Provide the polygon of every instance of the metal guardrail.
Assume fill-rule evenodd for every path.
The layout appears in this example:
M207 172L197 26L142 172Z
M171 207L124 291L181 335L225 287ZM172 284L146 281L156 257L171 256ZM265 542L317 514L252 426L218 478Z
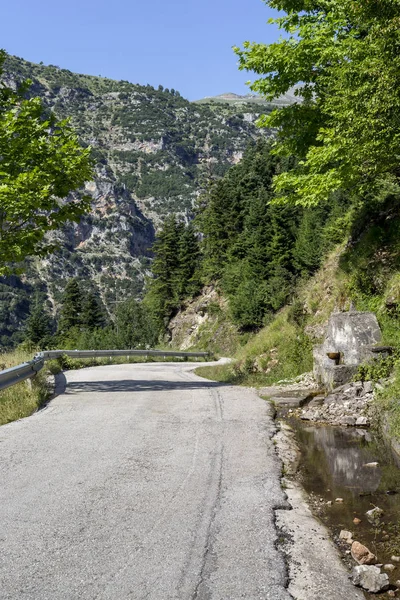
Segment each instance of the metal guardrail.
M22 381L33 378L44 366L45 361L59 358L63 356L67 356L75 358L93 358L126 356L163 357L190 358L207 358L211 354L207 352L180 352L153 350L57 350L52 351L45 351L35 355L32 361L26 362L14 367L0 371L0 391L16 384Z
M146 357L157 356L161 357L194 358L198 357L205 358L211 354L207 352L180 352L156 350L56 350L52 351L45 351L39 354L44 356L45 360L55 359L64 356L79 358L106 357L131 356L144 356Z
M33 377L43 368L45 360L43 356L37 355L33 360L0 372L0 391L20 382Z

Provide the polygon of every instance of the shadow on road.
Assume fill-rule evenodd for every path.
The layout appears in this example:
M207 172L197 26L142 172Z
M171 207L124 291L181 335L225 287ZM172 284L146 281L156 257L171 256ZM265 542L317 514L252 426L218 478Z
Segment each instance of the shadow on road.
M71 382L66 385L65 394L72 394L90 392L130 392L153 391L186 390L202 389L222 387L228 385L223 383L208 381L172 381L156 380L152 381L146 380L118 380L114 381L80 382Z

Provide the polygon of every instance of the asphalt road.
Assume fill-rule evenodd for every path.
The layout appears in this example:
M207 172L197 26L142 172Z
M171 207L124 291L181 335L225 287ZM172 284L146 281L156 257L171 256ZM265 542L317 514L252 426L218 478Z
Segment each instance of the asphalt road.
M190 364L167 363L100 367L68 372L66 389L43 410L33 416L0 428L0 600L132 600L233 600L244 598L251 600L287 600L291 598L285 588L286 571L282 555L276 548L277 534L274 522L274 507L286 505L279 483L280 467L271 438L274 428L268 404L249 390L209 382L189 372Z

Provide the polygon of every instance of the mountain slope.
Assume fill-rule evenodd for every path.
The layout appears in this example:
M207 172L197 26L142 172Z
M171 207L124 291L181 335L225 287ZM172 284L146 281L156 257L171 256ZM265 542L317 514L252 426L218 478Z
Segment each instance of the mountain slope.
M140 296L151 255L150 248L154 239L155 230L166 215L176 212L189 217L196 199L208 181L222 176L230 166L240 160L249 141L261 135L268 136L271 132L258 130L254 122L265 108L251 103L232 104L194 104L182 98L178 92L103 78L76 74L58 67L33 64L16 57L8 57L3 78L13 87L28 78L33 82L29 94L42 97L45 106L60 118L70 118L83 144L92 146L96 165L95 179L87 185L85 190L93 199L91 212L77 225L72 224L56 235L60 250L43 261L30 259L26 279L0 279L2 313L14 313L8 325L0 317L0 337L3 343L17 330L25 316L32 290L40 288L49 295L49 308L55 313L67 279L76 276L99 288L103 300L111 313L116 302L129 295Z

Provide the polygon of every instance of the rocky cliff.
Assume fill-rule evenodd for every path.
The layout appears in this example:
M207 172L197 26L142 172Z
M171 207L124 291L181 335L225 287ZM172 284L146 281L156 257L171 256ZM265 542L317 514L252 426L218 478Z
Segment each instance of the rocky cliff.
M231 165L239 161L248 142L260 135L271 135L271 131L258 131L255 122L260 113L271 109L268 105L251 102L231 103L192 103L182 98L177 91L97 77L75 74L59 67L33 64L16 57L8 57L4 78L9 85L15 86L28 78L33 82L29 94L42 97L45 106L60 118L70 118L84 145L91 145L96 163L95 178L84 191L92 196L92 210L79 224L67 226L56 237L60 249L46 260L29 260L26 278L0 279L0 343L5 344L24 319L33 290L39 288L48 293L50 307L54 313L67 278L75 276L97 285L108 308L112 311L113 303L128 295L140 295L151 255L150 250L157 227L166 215L175 212L189 218L196 199L208 181L222 176Z

